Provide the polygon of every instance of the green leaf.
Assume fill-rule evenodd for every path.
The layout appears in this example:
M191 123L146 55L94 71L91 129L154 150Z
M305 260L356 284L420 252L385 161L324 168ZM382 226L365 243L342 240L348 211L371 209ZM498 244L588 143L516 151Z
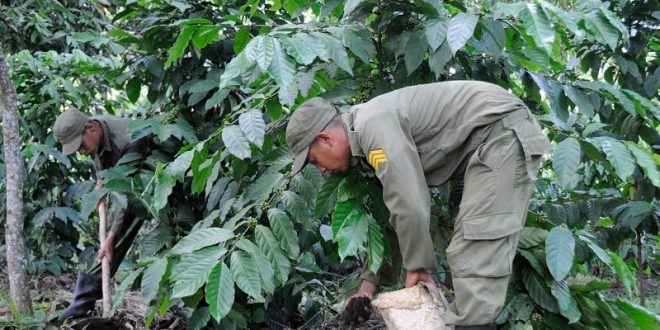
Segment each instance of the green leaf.
M620 33L615 26L613 26L605 16L601 10L592 10L583 16L584 25L589 32L590 39L604 44L608 46L610 50L615 51L620 37Z
M255 110L243 113L239 116L239 123L240 127L246 138L260 148L263 146L266 125L263 119L263 115L260 111Z
M350 28L344 28L342 34L344 42L351 51L356 55L365 63L369 63L371 59L375 59L376 51L372 40L372 36L368 29L362 28L358 29Z
M607 265L611 267L612 267L612 261L608 253L599 246L589 238L584 235L578 235L578 238L586 243L587 243L587 245L598 258Z
M558 183L562 186L570 189L575 188L579 180L578 169L580 164L581 154L581 150L579 142L575 138L569 137L557 144L552 155L552 163L557 175Z
M385 255L384 241L385 241L382 227L378 223L373 217L369 217L368 236L368 267L372 272L377 273L381 265Z
M428 46L421 30L411 33L411 34L406 45L406 49L405 53L404 58L406 69L409 75L417 69L422 62Z
M586 95L577 89L569 85L564 85L563 88L565 95L569 97L569 98L578 108L582 112L588 117L590 118L594 116L594 108Z
M631 303L621 299L616 299L616 305L633 319L636 325L641 329L660 329L660 318L658 314L641 306Z
M268 293L272 294L275 290L275 275L274 270L268 259L265 255L257 245L251 241L246 239L240 239L236 244L237 247L250 254L254 258L257 267L259 271L259 276L261 280L262 288Z
M578 308L577 303L571 295L569 288L567 286L565 281L554 281L551 289L551 293L557 300L561 315L565 316L569 320L569 324L573 324L580 320L581 314L580 310Z
M607 252L610 257L618 279L625 289L628 295L631 296L637 292L636 280L635 279L627 264L621 259L618 254L611 252Z
M546 263L550 272L556 281L561 281L567 276L573 264L575 249L575 243L572 232L564 227L558 226L551 229L546 240Z
M317 38L324 46L329 56L336 65L343 70L351 75L353 75L350 61L349 60L348 55L342 43L334 37L327 34L322 33L318 32L312 32L312 36Z
M312 218L311 214L310 209L299 195L291 191L285 191L282 195L282 199L287 209L292 216L307 229L311 226Z
M337 242L337 237L340 230L345 227L347 222L355 223L359 218L363 212L360 205L356 199L349 199L349 200L341 202L337 204L335 210L332 215L332 224L331 224L333 236Z
M224 262L220 262L214 267L209 276L205 289L205 298L209 306L209 310L214 319L218 322L230 312L234 302L234 296L235 292L234 283L229 269Z
M225 66L225 70L221 76L220 85L219 84L220 89L224 89L228 87L233 79L239 76L255 63L256 58L249 58L246 54L248 47L246 49L235 57Z
M540 261L535 254L523 249L519 250L518 251L518 255L519 254L524 258L527 260L530 265L539 276L545 277L547 273L546 269L544 267L541 263ZM538 256L541 257L543 256Z
M530 227L525 227L520 231L519 248L527 249L538 246L542 243L544 243L548 235L548 231L544 229L540 228Z
M273 58L274 46L273 40L270 36L266 35L261 35L255 38L258 40L256 48L257 53L256 60L259 67L263 72L267 71Z
M183 257L179 263L174 266L171 277L171 281L176 283L172 289L171 297L176 298L189 296L193 294L204 284L213 268L218 263L218 259L224 255L227 251L224 247L210 247L196 251Z
M284 37L279 39L289 55L290 55L299 63L306 65L308 65L312 63L316 57L313 47L307 43L306 38L309 36L304 37L300 37L301 33L297 33L291 37Z
M543 278L532 271L524 268L523 273L523 282L528 292L535 302L541 307L553 313L559 313L559 307L556 301L549 291L547 286Z
M280 243L269 228L258 224L255 230L255 235L257 243L261 250L266 256L272 265L275 272L275 276L276 284L279 286L286 284L291 268L291 264L280 248Z
M154 193L152 201L155 213L165 207L168 203L168 198L172 192L173 188L176 183L176 179L167 174L166 171L157 171L155 182ZM160 166L163 164L159 164L159 168Z
M285 212L274 208L268 210L268 216L271 227L276 237L290 258L295 260L301 252L298 244L298 237L293 224Z
M269 66L267 71L271 74L277 85L281 88L285 88L295 83L295 68L294 64L290 61L278 39L273 39L274 47L273 55L272 60Z
M339 255L342 260L348 256L356 256L358 251L364 244L367 240L367 236L370 220L367 214L362 211L358 216L346 218L348 219L341 228L335 238L338 243L339 249Z
M141 83L140 79L136 78L133 78L128 81L125 86L126 94L129 100L133 103L137 102L138 99L140 95L141 89Z
M450 48L449 47L448 42L444 42L436 51L431 54L428 62L431 69L435 74L435 77L438 78L442 72L443 69L447 63L453 56Z
M249 41L250 35L250 27L244 26L240 28L239 28L234 39L233 48L235 53L237 54L241 52L245 47L250 40Z
M284 175L278 172L276 173L264 173L247 188L243 196L246 201L258 201L267 199L275 188L279 186L284 178Z
M345 18L349 16L364 0L347 0L344 5L344 9L343 16Z
M142 269L140 268L133 271L126 276L115 293L112 299L113 302L112 307L112 313L114 313L119 306L123 303L123 298L126 292L133 284L138 276L142 273Z
M574 85L593 90L599 92L606 92L610 95L622 106L624 110L632 115L636 115L637 114L635 105L629 97L618 88L605 82L599 81L589 82L591 81L575 81ZM642 112L639 114L643 115L645 113Z
M172 47L168 51L168 58L165 64L165 69L169 68L173 62L177 60L183 56L185 50L188 45L195 30L195 26L187 26L181 30L175 42Z
M658 171L658 164L654 161L650 152L642 148L638 145L629 141L625 141L626 145L629 151L632 153L636 160L638 165L642 168L645 175L651 182L656 187L660 188L660 171Z
M195 47L196 47L200 50L204 48L208 45L220 39L221 35L219 33L221 26L203 25L196 30L192 37L192 41Z
M626 147L626 145L619 141L611 138L598 138L601 150L605 153L607 159L614 168L616 173L621 180L625 182L634 173L635 167L635 163L630 152Z
M636 230L638 225L650 217L655 207L651 203L644 201L634 201L622 205L613 210L614 215L617 217L617 228L626 227L633 231Z
M425 32L426 38L432 51L438 50L437 49L444 41L446 37L447 31L447 21L439 19L431 19L426 21L426 27Z
M81 209L80 214L82 220L86 220L95 209L96 211L96 207L101 198L107 193L103 190L98 189L94 189L83 197L81 205Z
M261 280L259 274L259 270L253 257L249 254L243 251L234 251L231 256L230 263L230 268L233 280L241 290L259 301L264 300L261 296Z
M660 110L657 105L656 105L647 98L634 91L626 89L622 89L623 93L629 98L633 100L635 104L635 108L638 114L645 117L646 111L651 112L656 119L660 120Z
M611 285L609 281L594 279L585 284L579 284L577 283L569 285L571 291L574 291L583 293L587 293L606 290L611 288Z
M330 212L335 206L337 198L337 191L340 183L344 177L340 175L332 175L325 180L318 193L316 200L314 214L314 218L320 218L324 216Z
M230 230L212 227L194 231L179 241L170 251L172 254L187 254L208 246L217 244L228 240L235 237L234 235Z
M209 307L202 307L195 310L194 311L188 320L187 330L200 330L205 327L210 320L211 315L210 314Z
M448 45L453 55L455 55L457 51L463 47L472 36L476 25L478 21L478 17L474 15L466 13L459 13L448 22L447 29L447 39Z
M158 292L160 285L161 280L167 270L168 260L164 258L159 258L152 263L144 272L142 276L141 287L141 291L145 301L148 303L155 298Z
M533 38L536 45L545 49L548 54L552 54L553 45L555 36L551 23L542 7L535 3L527 3L525 10L522 13L522 17L525 28L525 32Z
M243 133L240 127L236 125L232 125L228 127L225 127L222 131L222 138L228 151L232 154L240 159L245 159L251 157L251 152L249 142Z

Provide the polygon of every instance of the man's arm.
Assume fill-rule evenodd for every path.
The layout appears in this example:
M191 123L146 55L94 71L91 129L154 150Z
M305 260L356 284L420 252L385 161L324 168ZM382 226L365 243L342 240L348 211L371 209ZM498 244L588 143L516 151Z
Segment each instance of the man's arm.
M391 112L385 112L365 124L360 135L360 143L369 163L371 164L383 186L383 193L384 201L390 212L390 222L396 232L404 267L409 273L422 270L432 270L436 268L437 264L429 229L430 213L430 196L417 149L406 123Z

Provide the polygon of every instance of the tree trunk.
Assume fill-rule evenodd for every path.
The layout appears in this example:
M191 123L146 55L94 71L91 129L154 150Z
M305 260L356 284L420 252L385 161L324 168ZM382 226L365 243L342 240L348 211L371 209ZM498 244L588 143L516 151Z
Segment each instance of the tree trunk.
M9 67L0 46L0 107L3 112L3 124L4 150L6 173L5 183L6 187L6 211L5 234L10 292L12 300L23 315L32 315L32 309L25 265L26 261L24 248L25 242L23 230L23 203L22 199L23 183L23 160L21 154L21 146L16 94L10 79Z
M636 233L637 257L638 269L637 273L638 279L638 285L640 301L640 305L645 308L644 277L644 269L643 260L644 262L642 251L642 242L641 237L642 239L641 229L638 229Z

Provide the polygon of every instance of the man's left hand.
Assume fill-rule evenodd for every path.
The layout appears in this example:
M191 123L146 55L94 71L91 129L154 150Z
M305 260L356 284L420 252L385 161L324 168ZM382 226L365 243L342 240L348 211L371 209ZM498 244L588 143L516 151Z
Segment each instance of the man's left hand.
M407 288L411 287L415 285L419 282L424 282L430 286L437 287L437 285L429 272L425 269L421 269L413 271L407 271L406 276L405 287Z
M114 249L114 240L115 236L114 232L110 231L106 239L101 245L101 247L98 254L98 261L102 261L103 257L105 257L110 261L112 260Z

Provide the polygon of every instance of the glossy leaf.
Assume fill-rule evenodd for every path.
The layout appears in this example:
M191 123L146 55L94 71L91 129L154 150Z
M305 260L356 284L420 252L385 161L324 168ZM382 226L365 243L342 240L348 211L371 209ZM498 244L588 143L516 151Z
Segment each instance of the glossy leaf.
M628 267L628 265L617 254L612 252L608 252L610 257L618 279L625 289L628 296L631 296L638 291L637 290L636 280L633 274Z
M272 231L267 227L260 225L256 225L255 232L256 241L261 250L266 256L273 267L275 274L276 285L280 286L285 284L288 278L291 268L291 264L280 248L280 242L275 237Z
M314 218L320 218L324 216L330 212L335 206L337 198L337 190L341 181L343 180L343 176L338 175L334 175L329 177L325 180L318 193L316 200L314 214Z
M408 74L409 75L417 69L422 62L424 58L428 46L425 39L423 34L420 30L411 34L406 45L406 49L404 57L404 60Z
M224 262L219 262L213 269L209 275L205 290L205 298L209 306L209 310L212 317L218 322L230 312L233 304L234 304L234 293L235 295L234 283L229 269Z
M546 50L548 54L552 54L553 43L555 38L555 34L550 21L542 7L535 3L527 3L525 10L522 13L522 17L526 33L532 36L536 44Z
M337 66L346 72L352 75L352 66L349 60L348 55L343 45L340 41L333 37L327 34L317 32L313 32L310 36L317 38L324 46L327 51L328 55Z
M575 243L572 232L564 227L559 226L553 228L549 233L546 239L546 263L550 272L556 281L561 281L567 276L573 264L575 249Z
M259 111L251 111L244 113L239 116L239 123L240 127L246 138L260 148L263 146L265 131L266 127L265 123L263 119L263 114Z
M308 44L304 37L302 37L296 34L291 37L280 38L280 40L289 55L290 55L299 63L304 65L308 65L312 63L316 57L314 50L311 45Z
M616 305L620 308L633 319L636 325L641 329L660 329L660 318L657 313L640 306L621 299L616 299Z
M633 155L636 160L638 165L642 168L645 175L651 182L655 186L660 188L660 172L658 169L658 165L653 159L649 151L643 149L636 144L628 141L626 141L626 145L628 149Z
M571 296L571 292L567 286L565 281L554 281L551 287L551 292L553 296L557 299L559 309L561 314L569 320L569 324L575 323L579 321L582 314L581 313L574 298Z
M233 125L232 126L226 127L222 130L222 139L226 146L228 151L240 159L244 159L250 157L251 153L249 142L238 125Z
M119 306L123 303L123 298L125 294L128 290L133 284L138 276L142 273L142 269L138 269L131 272L125 277L117 290L112 298L112 312L116 311Z
M270 209L268 212L268 216L269 222L274 234L284 250L286 251L289 258L296 259L300 253L300 249L298 243L298 237L294 226L286 213L278 209Z
M553 162L552 163L557 175L557 179L560 185L570 189L575 188L579 180L578 169L580 164L581 154L581 150L579 142L574 138L566 138L558 144L555 147L552 157Z
M170 67L174 61L178 60L182 56L184 55L185 50L189 43L196 28L190 26L182 29L173 45L168 51L168 58L164 65L166 69Z
M523 283L529 294L537 304L548 311L555 313L559 313L559 307L555 299L550 292L548 287L542 277L533 272L529 270L523 270Z
M369 216L368 235L368 267L372 272L377 273L383 261L385 253L385 240L383 231L381 227L376 220Z
M168 264L168 260L163 258L159 258L154 261L148 268L146 268L142 276L141 287L141 291L144 298L145 302L149 302L156 297L159 289L160 283L162 278L165 274Z
M457 51L463 47L472 36L476 25L478 21L478 17L467 13L459 13L450 20L447 25L447 39L448 45L453 55L455 55Z
M263 72L267 71L273 58L274 48L274 44L273 39L267 35L257 36L258 42L256 48L257 52L256 61L259 67Z
M445 40L447 32L447 21L439 19L433 19L426 22L425 36L432 51L436 51Z
M230 230L219 228L206 228L195 231L184 237L170 250L171 253L176 254L187 254L208 246L224 242L234 237L234 235Z
M251 255L243 251L234 251L231 256L230 263L230 268L233 280L241 290L257 300L262 300L261 294L262 286L258 268L254 259Z
M267 71L269 72L280 88L286 88L294 83L295 75L295 68L294 64L290 61L283 48L281 44L278 39L273 39L273 43L274 47L272 59Z
M211 271L219 261L219 258L228 251L222 247L209 247L204 249L194 252L183 257L181 261L175 266L172 272L172 281L175 282L171 295L173 298L190 296L196 292L206 281Z
M348 217L334 239L338 242L339 250L339 255L342 260L348 256L353 256L357 255L358 250L363 247L368 238L369 218L365 213L360 213L356 216Z

